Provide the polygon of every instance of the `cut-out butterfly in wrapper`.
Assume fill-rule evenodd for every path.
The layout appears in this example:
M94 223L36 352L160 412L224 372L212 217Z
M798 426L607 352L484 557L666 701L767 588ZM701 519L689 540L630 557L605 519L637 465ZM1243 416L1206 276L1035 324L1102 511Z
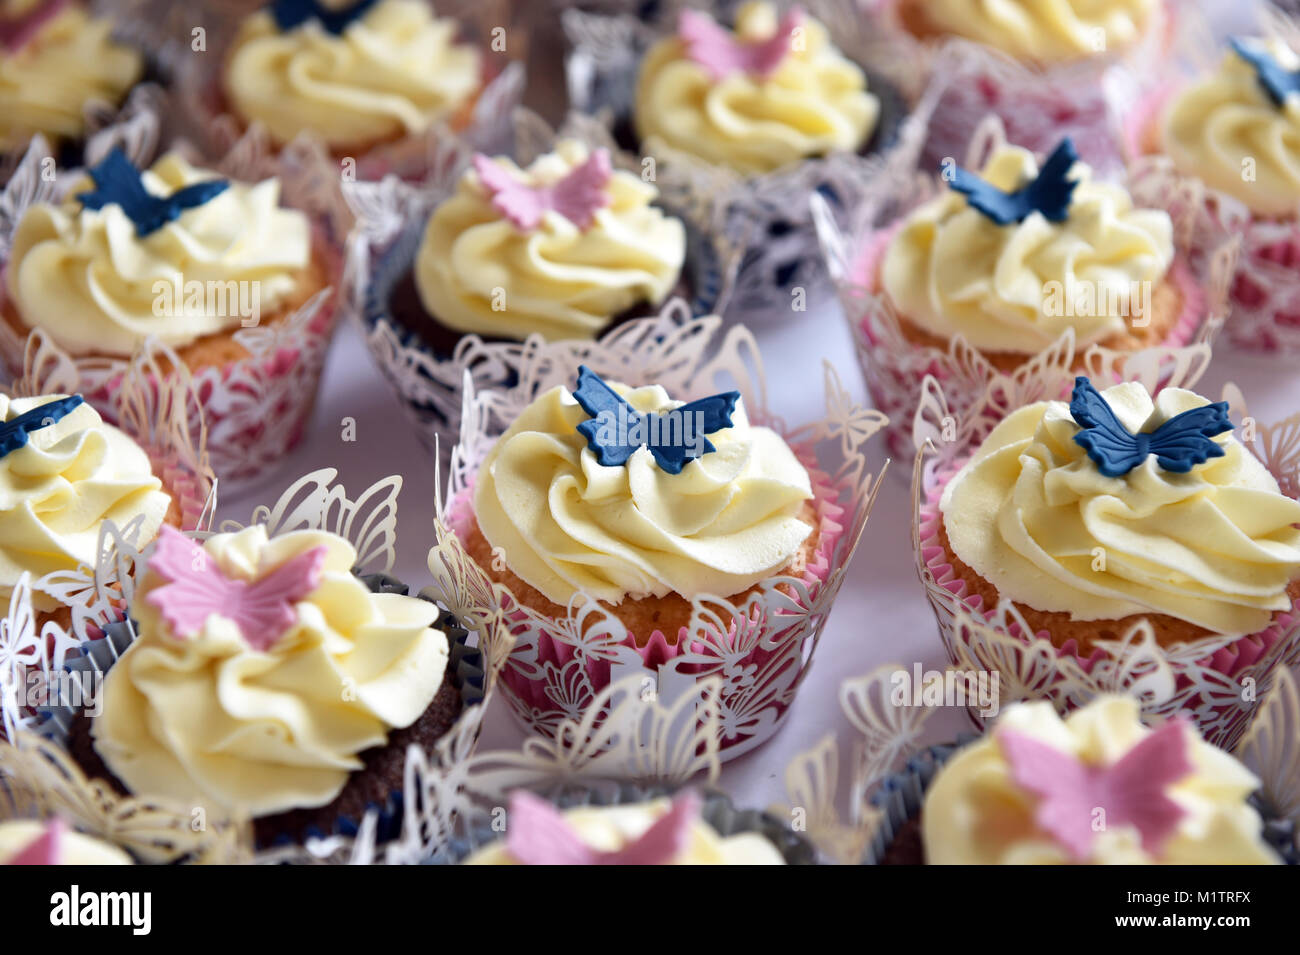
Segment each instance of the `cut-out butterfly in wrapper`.
M579 367L578 387L572 395L590 418L577 424L577 429L587 440L588 446L603 467L622 467L640 447L647 447L660 469L670 474L679 474L687 461L717 450L705 435L733 426L732 417L741 393L731 391L690 402L663 413L639 412L585 365Z
M484 154L476 154L472 160L474 168L489 196L494 209L517 228L526 232L538 228L546 211L555 211L582 230L590 229L597 211L610 203L607 187L612 174L612 163L608 149L595 149L587 159L554 184L545 186L534 186L520 181L505 168Z
M230 184L225 180L207 180L183 187L165 197L153 195L145 188L140 171L131 162L120 148L115 147L99 164L88 170L96 186L94 190L78 194L78 198L87 209L100 210L109 205L118 205L135 225L137 236L145 237L180 217L184 211L205 204L227 189Z
M81 405L84 400L80 394L53 400L30 410L6 422L0 422L0 458L28 445L30 433L56 423Z
M151 591L147 599L159 609L167 623L178 636L191 636L200 632L209 617L218 615L235 623L246 643L254 650L265 651L298 620L295 603L318 588L327 548L316 547L285 562L253 582L227 577L198 543L164 524L148 567L169 582Z
M670 809L640 836L618 850L606 851L590 848L569 824L560 811L547 801L525 790L517 790L510 797L507 834L507 849L514 860L526 865L665 865L686 848L692 823L700 816L700 799L695 793L688 790L673 799Z
M342 7L325 5L315 0L278 0L270 4L270 10L280 31L286 32L314 19L327 32L337 36L375 5L378 0L361 0Z
M1300 91L1300 71L1288 70L1279 64L1266 50L1254 48L1238 37L1232 37L1229 42L1237 55L1255 69L1260 84L1275 105L1280 107L1285 104L1287 96Z
M1212 438L1232 429L1227 402L1217 402L1183 412L1168 420L1154 431L1134 434L1126 428L1087 377L1078 376L1071 396L1070 413L1082 429L1073 440L1083 447L1105 477L1121 477L1142 464L1150 454L1155 454L1160 467L1168 472L1186 473L1211 458L1223 456L1225 452Z
M795 32L802 24L804 17L802 9L796 6L787 11L778 23L774 34L770 38L748 43L739 40L705 13L688 9L681 12L678 25L678 35L684 45L688 57L707 71L714 81L720 81L736 71L765 78L775 72L792 48Z
M1048 221L1065 222L1077 181L1066 178L1078 159L1078 152L1069 137L1062 140L1043 165L1035 179L1009 194L962 167L955 170L950 185L953 190L966 195L968 204L1000 226L1021 222L1034 212L1040 212Z

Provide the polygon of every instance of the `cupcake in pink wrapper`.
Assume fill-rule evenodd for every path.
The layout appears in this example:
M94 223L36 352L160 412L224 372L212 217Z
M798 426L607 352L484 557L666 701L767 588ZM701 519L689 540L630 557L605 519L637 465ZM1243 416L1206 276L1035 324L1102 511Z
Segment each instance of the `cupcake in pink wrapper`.
M946 161L933 181L920 177L881 184L857 212L858 224L844 234L817 196L812 200L824 251L857 343L859 357L874 404L895 422L889 439L894 453L910 453L908 428L919 404L923 377L930 375L941 381L954 409L963 410L999 375L1023 383L1045 367L1084 370L1118 381L1208 358L1208 346L1221 325L1233 247L1227 236L1213 231L1198 237L1202 258L1191 258L1195 210L1183 203L1177 177L1134 184L1097 178L1067 137L1042 158L1005 141L995 118L985 128L965 168Z
M515 714L533 731L552 734L564 720L581 716L605 686L634 672L668 704L706 677L722 676L720 742L726 759L768 739L788 711L879 486L867 471L863 447L884 419L853 405L828 371L828 420L790 432L762 405L760 378L749 376L744 363L758 361L752 335L739 326L717 344L718 319L704 319L673 336L646 337L639 350L622 353L616 348L575 347L569 358L521 368L518 388L469 398L440 537L454 535L465 560L451 604L498 607L517 641L501 680ZM721 392L715 385L725 372L742 390Z
M1110 170L1121 166L1122 152L1104 89L1108 85L1145 88L1171 53L1177 22L1188 14L1165 0L1016 0L998 5L967 0L875 0L878 25L928 73L938 96L922 158L927 166L964 153L982 118L991 113L1002 119L1014 141L1036 151L1049 151L1064 134L1076 138L1085 159L1096 168Z
M250 130L273 152L295 141L311 142L348 167L351 177L371 181L389 174L417 180L428 171L442 139L462 136L485 148L500 148L510 113L522 92L523 31L512 29L509 6L496 0L468 3L463 0L359 0L340 4L269 3L239 19L226 18L210 24L210 49L179 64L176 94L182 121L208 152L218 156Z
M124 370L134 357L146 353L159 376L188 379L205 414L212 465L222 479L249 479L280 458L302 437L343 293L341 198L332 197L332 172L310 152L288 151L272 160L252 160L240 152L217 164L196 163L183 148L156 153L158 118L145 113L97 142L90 168L42 175L48 156L36 142L3 196L13 212L1 230L0 353L12 369L19 369L33 337L51 357L76 368L85 397L105 414L112 414Z
M1169 386L1155 395L1139 381L1098 388L1079 375L1068 401L1049 400L1023 405L990 425L986 407L971 409L953 440L943 439L943 402L936 397L917 417L918 453L913 483L917 566L954 663L1000 673L1004 699L1050 698L1066 708L1112 688L1139 695L1153 713L1189 715L1210 742L1235 745L1278 666L1294 660L1300 648L1300 502L1296 500L1295 462L1284 442L1268 442L1248 417L1238 440L1226 401L1213 403L1186 388ZM1267 460L1256 457L1248 445L1269 449Z
M1300 24L1279 14L1270 35L1255 38L1233 37L1215 65L1208 65L1191 81L1169 82L1130 105L1125 122L1126 146L1142 165L1158 169L1165 165L1197 183L1193 198L1201 216L1211 224L1241 237L1241 251L1231 292L1233 316L1226 333L1234 344L1259 351L1300 351L1300 286L1295 265L1300 261L1300 98L1300 88L1294 88L1295 71L1300 70Z

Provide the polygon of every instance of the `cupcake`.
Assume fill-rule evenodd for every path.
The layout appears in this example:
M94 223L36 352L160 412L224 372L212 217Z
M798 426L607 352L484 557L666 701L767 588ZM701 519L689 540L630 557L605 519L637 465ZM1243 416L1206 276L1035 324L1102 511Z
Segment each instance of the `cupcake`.
M1142 725L1137 701L1129 697L1103 695L1062 719L1047 701L1008 706L990 734L965 745L935 748L903 774L886 779L875 800L886 813L880 849L867 860L881 864L1034 865L1071 864L1245 865L1276 864L1280 860L1266 839L1264 822L1250 801L1261 782L1231 755L1204 741L1188 721L1174 718L1152 728Z
M251 815L260 845L322 833L353 831L367 810L378 808L389 829L396 816L408 744L428 748L454 724L463 702L448 635L452 629L435 604L351 572L359 557L349 541L327 531L303 530L270 537L262 524L214 535L200 544L166 528L149 556L129 609L133 628L107 635L127 645L108 664L96 714L76 713L67 724L67 749L91 778L104 778L122 792L178 800L223 815Z
M763 832L738 824L733 810L721 814L735 827L725 836L704 818L705 805L697 793L688 789L670 799L666 797L636 802L617 802L612 805L580 805L563 809L525 790L514 790L509 799L506 835L471 853L461 864L476 865L787 865L783 852ZM711 815L719 816L716 796Z
M867 146L881 116L881 101L869 90L867 77L861 68L836 49L826 28L794 7L781 15L772 3L750 2L739 7L731 30L714 22L705 12L682 10L676 34L662 38L645 55L639 67L632 120L643 151L652 155L661 150L683 153L746 176L762 175L804 160L838 151L853 153Z
M1030 151L1006 144L995 144L979 174L945 164L935 193L891 224L869 230L847 254L841 280L865 375L876 405L905 427L910 424L920 397L921 377L977 379L961 386L983 388L987 374L1017 374L1032 364L1067 362L1067 369L1083 370L1094 345L1123 373L1125 356L1181 348L1209 330L1212 306L1175 239L1175 223L1164 209L1139 207L1124 185L1096 180L1066 138L1040 166ZM974 396L961 395L957 409Z
M0 865L130 865L134 862L129 855L114 845L70 829L62 819L56 816L44 821L29 819L11 819L0 823Z
M914 61L931 64L933 89L937 97L922 161L929 166L947 157L964 155L981 119L990 113L999 116L1014 140L1036 151L1047 151L1063 134L1075 136L1090 163L1099 168L1121 168L1122 149L1112 125L1103 85L1120 80L1126 85L1145 85L1164 63L1171 44L1171 24L1187 13L1157 0L1019 0L995 4L969 0L891 0L883 5L881 26Z
M269 456L282 455L298 438L309 411L335 312L325 288L338 286L338 260L305 213L281 206L279 179L245 184L222 179L170 152L144 171L115 149L60 201L36 201L23 208L12 234L4 267L3 314L8 330L10 365L20 365L28 333L36 330L92 376L99 368L118 368L145 348L167 348L162 370L175 360L184 365L205 399L214 465L222 477L240 476ZM118 376L110 371L85 395L102 410L110 410Z
M136 545L143 547L167 524L181 525L182 507L154 473L150 457L131 437L103 420L97 411L78 396L8 397L0 394L0 519L0 601L8 604L22 576L29 573L38 585L31 597L39 620L69 618L57 600L38 588L41 577L96 565L101 530L109 521L125 532L134 528Z
M41 134L56 145L80 140L86 133L86 109L93 105L118 106L145 72L142 54L113 40L111 22L91 16L85 4L63 0L4 0L0 5L0 154L21 151L33 135Z
M1236 313L1226 330L1235 343L1266 350L1300 347L1300 316L1293 304L1296 290L1295 265L1300 256L1300 94L1293 81L1300 68L1300 56L1280 38L1264 39L1233 39L1217 70L1172 92L1167 91L1137 111L1133 134L1136 151L1167 155L1177 173L1204 183L1204 212L1229 231L1243 235L1242 252L1231 296Z
M671 294L691 295L684 276L687 240L684 224L654 204L659 197L655 186L624 170L612 170L609 152L566 139L522 170L509 159L476 155L451 195L437 205L425 226L413 259L390 293L387 312L401 327L417 336L440 358L449 358L463 336L473 334L485 341L522 341L534 333L549 342L595 338L618 322L651 312ZM394 259L392 271L403 271Z

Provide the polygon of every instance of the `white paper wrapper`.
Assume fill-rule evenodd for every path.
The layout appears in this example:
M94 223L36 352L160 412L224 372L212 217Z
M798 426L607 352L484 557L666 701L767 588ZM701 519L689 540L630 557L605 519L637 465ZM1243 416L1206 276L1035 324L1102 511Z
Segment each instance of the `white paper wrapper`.
M915 67L875 34L851 0L802 0L804 10L827 26L838 49L868 72L868 88L879 95L882 105L879 128L862 153L838 153L804 161L761 176L747 177L668 148L653 156L658 184L668 202L683 206L698 197L711 196L728 209L723 225L726 234L746 247L733 307L749 323L759 316L788 318L792 289L803 288L810 298L826 289L825 273L816 250L816 239L807 209L808 193L819 190L831 203L853 206L863 186L890 170L903 170L915 165L931 100L922 96ZM738 4L665 0L643 17L644 5L636 0L608 1L593 12L575 9L565 11L562 22L572 48L565 63L572 108L599 116L629 149L640 152L629 126L637 71L643 54L656 40L675 31L681 9L699 6L726 23ZM777 0L778 8L793 5L785 0Z
M439 436L444 454L454 445L461 412L463 379L468 372L477 390L508 387L517 383L516 371L524 356L552 350L538 335L523 342L488 342L473 334L463 336L451 354L440 353L392 316L389 301L393 288L410 272L431 212L452 193L476 150L463 141L443 142L422 183L407 183L390 176L377 183L356 182L345 185L344 194L357 219L346 250L353 298L351 311L377 364L397 393L408 416L426 447L432 450ZM683 275L694 297L682 306L694 314L722 312L729 302L741 253L740 247L726 238L717 222L721 212L708 194L699 194L680 207L664 201L655 203L685 222L689 241ZM637 159L621 152L602 126L586 117L572 114L557 133L533 113L520 109L515 112L510 153L523 166L552 149L557 138L575 138L591 148L607 148L616 166L640 174ZM616 342L627 336L626 325L617 325L605 334L602 342ZM560 346L565 353L585 346L581 341ZM654 314L655 306L645 305L644 314Z
M1223 331L1227 341L1238 349L1300 355L1300 205L1288 216L1275 219L1257 217L1241 201L1207 186L1194 178L1186 177L1186 203L1196 211L1198 238L1222 232L1240 237L1241 246L1230 290L1231 318ZM1177 74L1163 77L1159 84L1141 91L1109 90L1113 110L1120 118L1124 144L1135 179L1174 177L1172 161L1166 156L1146 155L1150 130L1160 121L1173 97L1190 81L1216 71L1225 49L1221 39L1205 31L1183 44L1184 69ZM1260 35L1277 37L1294 49L1300 49L1300 17L1265 8L1262 12ZM1211 250L1200 249L1203 257Z
M527 47L523 31L512 27L510 5L502 0L436 0L432 5L438 17L456 20L461 26L460 38L477 46L483 54L483 84L467 118L436 122L425 133L371 146L364 153L335 156L335 164L350 160L355 179L376 180L390 174L413 181L423 177L443 141L460 138L485 151L498 152L508 139L510 113L521 100L525 76L522 59ZM269 152L276 152L259 123L246 124L230 112L221 89L222 76L232 43L243 18L265 4L220 0L202 20L207 33L207 50L177 59L173 106L180 131L195 142L207 156L224 156L236 143L250 134ZM304 132L294 142L329 152L320 138ZM505 50L490 50L493 43L505 42Z
M150 339L142 343L134 359L73 356L42 329L23 335L6 322L0 322L0 357L16 374L28 350L36 346L47 358L76 370L85 398L104 414L112 415L118 383L127 366L144 356L162 370L160 376L181 378L200 399L207 426L207 447L215 473L225 482L244 482L262 475L299 441L308 421L338 309L349 298L340 249L352 217L339 191L337 173L327 157L306 145L292 147L272 156L252 137L239 142L221 161L201 163L236 181L255 182L274 176L280 178L282 203L307 213L314 225L313 253L326 266L332 284L326 285L291 315L264 326L236 329L232 338L249 353L246 358L189 372L169 347ZM82 170L60 168L52 179L42 172L54 169L45 141L37 137L0 198L0 264L7 262L12 235L28 206L41 202L60 202ZM163 151L161 103L135 112L128 120L98 132L86 146L86 161L93 166L116 145L138 165L148 165ZM174 145L193 159L192 150L183 142Z
M1070 643L1058 648L1044 631L1027 638L1031 630L1011 601L1004 599L994 608L982 606L955 576L936 540L938 499L943 487L1004 415L1027 403L1065 395L1064 381L1054 385L1043 377L1029 394L1007 379L990 383L980 401L959 414L946 403L944 391L934 379L926 378L924 399L915 421L916 455L913 478L913 541L916 565L951 661L959 670L998 672L1003 700L1050 699L1061 711L1078 706L1102 692L1123 692L1139 697L1147 717L1166 717L1181 712L1193 720L1207 740L1229 750L1238 742L1278 669L1300 660L1300 606L1276 615L1268 630L1242 637L1217 635L1167 646L1159 645L1145 619L1114 640L1098 641L1092 655L1084 660ZM1255 441L1245 442L1278 481L1283 493L1295 497L1300 491L1300 418L1299 414L1271 427L1253 423ZM1230 385L1223 396L1244 420L1248 417L1239 391ZM1192 388L1200 372L1186 369L1185 374L1164 382L1168 386Z
M771 737L790 709L881 482L868 470L867 443L885 422L882 415L854 405L828 364L826 372L827 418L793 431L767 410L762 366L752 333L737 325L721 336L718 318L690 319L672 307L656 318L627 323L625 334L605 341L527 350L517 366L518 385L507 391L478 393L468 381L460 444L453 450L450 484L440 502L437 545L429 558L448 606L462 617L502 610L517 642L502 677L503 696L520 722L533 732L553 737L565 722L590 712L604 687L628 674L640 675L647 690L670 704L696 691L701 680L716 674L724 677L720 746L724 760L742 754ZM716 596L695 597L687 635L671 641L659 633L639 635L644 645L638 648L623 624L605 608L582 593L574 596L565 619L551 619L524 605L504 585L495 582L466 555L459 539L472 517L472 489L480 462L498 436L536 396L559 383L572 387L580 364L628 385L659 384L682 399L713 393L724 378L742 393L750 420L781 432L809 469L821 515L821 543L801 576L780 576L763 583L738 606ZM750 620L738 633L721 632L721 619Z
M810 199L824 255L851 330L873 405L891 418L888 440L891 453L904 457L912 455L911 424L922 399L922 380L929 374L941 382L951 410L960 415L980 399L992 382L1006 378L1013 394L1035 401L1045 382L1072 380L1071 369L1108 381L1145 380L1158 389L1172 376L1186 377L1192 369L1203 369L1210 359L1211 347L1229 312L1227 300L1239 242L1200 218L1187 198L1191 183L1168 172L1122 180L1138 207L1166 209L1173 220L1176 258L1172 273L1184 295L1184 313L1164 344L1127 352L1095 344L1079 349L1071 329L1037 355L1030 355L1009 379L960 336L950 341L946 349L912 342L905 337L898 317L884 292L863 278L864 262L883 253L887 229L945 187L939 176L911 173L879 178L850 217L837 217L818 195ZM1008 141L999 121L990 116L972 142L964 167L980 169L984 156Z

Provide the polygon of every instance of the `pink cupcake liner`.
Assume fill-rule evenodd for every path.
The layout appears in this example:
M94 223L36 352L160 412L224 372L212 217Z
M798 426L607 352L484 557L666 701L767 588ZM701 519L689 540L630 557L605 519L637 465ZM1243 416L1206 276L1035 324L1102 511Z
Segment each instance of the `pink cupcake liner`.
M505 698L525 725L554 724L588 707L619 675L615 667L636 658L648 676L664 670L698 679L722 675L723 737L720 742L721 758L725 760L749 748L761 733L765 739L784 719L810 663L817 633L819 599L837 563L836 548L842 539L844 508L836 502L837 490L829 475L818 467L812 447L792 444L792 449L809 472L820 529L818 544L800 576L807 589L807 602L799 595L789 595L789 609L769 608L768 619L763 619L762 607L751 607L751 613L739 613L725 634L714 631L715 644L690 639L688 628L681 627L674 641L657 628L643 641L630 631L593 651L592 643L578 644L561 620L550 627L540 615L506 607L509 625L520 640L500 676ZM463 541L472 516L472 486L449 504L448 524ZM562 699L544 674L547 669L560 671L577 693ZM745 703L762 700L762 709L746 712Z
M1291 663L1300 652L1300 599L1287 610L1276 612L1269 627L1190 659L1160 647L1160 655L1175 677L1173 699L1181 702L1175 709L1188 713L1208 741L1231 750L1250 723L1273 668ZM929 477L916 516L922 577L933 602L942 601L950 625L946 628L940 615L941 632L952 663L962 663L955 644L966 640L959 627L950 626L952 615L960 609L1024 643L1025 647L1041 648L1059 660L1068 658L1078 663L1083 672L1090 675L1114 662L1110 653L1099 647L1085 658L1072 638L1057 647L1046 629L1029 635L1015 624L1002 631L996 623L997 609L985 607L981 596L967 593L966 582L955 574L937 534L942 520L938 505L944 489L969 458L963 457L937 466ZM1058 670L1049 678L1038 677L1035 697L1059 698L1069 710L1088 702L1066 673ZM1260 688L1253 701L1244 699L1241 688L1249 678ZM1008 677L1015 682L1020 675L1013 673ZM971 719L981 722L973 709Z

